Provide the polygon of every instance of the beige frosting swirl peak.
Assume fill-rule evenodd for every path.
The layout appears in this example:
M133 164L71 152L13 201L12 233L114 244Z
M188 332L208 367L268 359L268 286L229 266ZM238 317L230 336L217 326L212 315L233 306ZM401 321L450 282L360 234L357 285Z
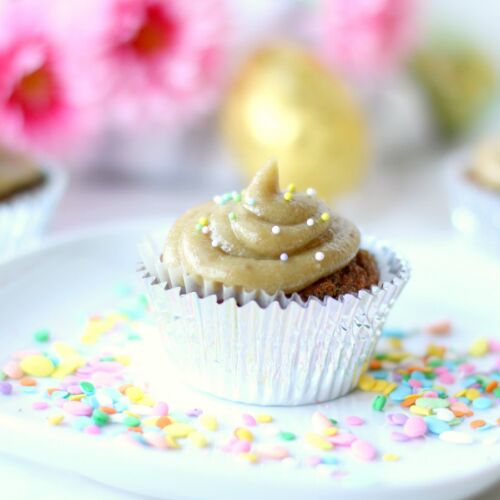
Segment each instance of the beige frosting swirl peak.
M295 193L292 185L284 192L280 191L277 164L273 162L260 170L246 190L241 193L235 192L217 197L213 201L192 209L179 218L169 233L163 257L166 268L181 267L197 281L208 280L219 282L227 286L241 286L248 290L260 289L270 293L281 291L289 293L299 291L318 280L344 267L356 254L359 248L360 236L356 227L344 218L329 213L327 207L317 200L313 192Z

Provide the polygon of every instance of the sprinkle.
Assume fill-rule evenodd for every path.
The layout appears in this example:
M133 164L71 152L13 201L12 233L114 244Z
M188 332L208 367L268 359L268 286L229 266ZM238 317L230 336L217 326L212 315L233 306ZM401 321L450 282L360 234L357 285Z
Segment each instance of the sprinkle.
M286 253L281 253L280 255L280 259L282 262L286 262L288 259L288 254Z
M210 232L210 228L207 226L203 226L202 231L201 229L202 234L208 234Z
M44 356L39 354L35 354L27 356L22 360L20 364L21 368L26 374L39 377L45 377L50 376L53 372L55 368L51 360Z
M50 337L50 333L49 331L45 329L41 329L34 332L33 337L36 342L40 342L41 343L46 342L48 341Z
M310 187L306 189L306 194L311 197L316 196L316 190L314 188Z
M256 426L257 424L257 422L253 416L249 414L242 414L242 416L241 416L243 424L247 426Z
M260 444L255 446L255 453L260 457L265 459L276 460L282 460L288 457L289 453L287 449L280 445L266 444Z
M293 196L294 195L290 192L285 192L283 196L284 200L287 201L287 202L292 200Z
M420 437L425 435L427 431L427 425L425 421L422 417L418 416L412 416L408 418L403 427L404 434L411 438L415 438Z
M213 432L217 430L219 426L217 420L214 416L210 415L201 415L198 419L198 420L203 427L208 430Z
M280 233L280 231L281 231L279 226L276 225L272 227L272 233L276 235Z
M396 454L392 453L385 453L382 457L383 461L390 462L400 461L400 456Z
M333 448L333 444L324 438L317 434L313 432L307 432L305 435L305 439L306 443L314 447L325 451Z
M237 192L233 192L232 195L232 197L233 201L237 202L241 202L241 194Z
M401 413L397 413L395 414L388 414L387 416L387 420L391 425L395 425L400 426L404 425L409 416L406 415Z
M325 254L323 252L319 251L315 253L315 260L319 261L323 261L325 257Z
M480 427L482 427L486 425L486 422L483 420L482 420L478 419L480 420L475 420L470 422L470 427L474 429L476 429Z
M109 415L103 411L98 409L95 409L92 414L92 419L95 424L99 426L103 426L109 423L110 419Z
M451 430L446 432L441 433L439 437L443 441L455 444L464 444L462 445L472 444L475 440L473 435L463 432L455 431Z
M208 218L205 216L203 217L202 217L198 220L198 224L200 224L202 226L207 226L209 222Z
M329 221L330 219L330 214L327 212L323 212L320 217L320 219L324 222Z
M163 429L166 434L171 437L176 438L184 438L196 430L193 427L187 424L179 423L174 423L167 426Z
M11 395L12 393L12 386L9 382L1 381L0 382L0 394L5 395Z
M327 439L333 444L339 446L344 446L346 447L351 446L352 443L357 439L356 436L350 433L341 433Z
M211 243L211 244L213 248L217 248L218 246L218 242L216 240L212 240Z
M64 418L64 415L60 414L54 414L56 415L49 416L47 420L49 424L54 425L58 425L63 422Z
M322 434L325 429L333 427L333 423L322 413L318 411L313 413L311 418L311 422L313 430L317 433Z
M204 434L200 433L202 432L194 431L196 432L191 432L188 436L188 440L194 445L199 448L204 448L208 445L208 441Z
M250 197L246 199L246 203L250 206L255 206L256 202L256 200L255 199Z
M93 395L95 392L95 388L93 384L87 381L84 381L80 382L80 387L83 392L88 395Z
M239 458L241 458L249 463L254 464L258 462L258 455L255 453L251 452L247 452L245 453L241 453L239 456Z
M377 411L383 411L384 407L386 403L387 399L385 396L381 395L377 395L373 401L372 406L373 409Z
M294 183L290 183L287 188L287 191L292 193L295 192L296 188L296 187Z
M312 218L308 218L306 222L307 225L309 226L313 226L314 224L314 219Z
M48 408L49 406L49 404L47 402L43 401L37 401L32 404L32 408L35 410L44 410Z
M364 424L365 422L361 417L355 416L348 416L346 419L346 423L351 426L360 426Z
M255 419L258 423L271 423L273 420L272 416L267 414L260 414L256 416Z
M280 439L284 440L285 441L292 441L296 439L296 435L291 432L281 431L278 435Z
M487 339L483 338L475 341L472 345L469 350L469 354L472 356L477 357L481 357L487 354L489 350L489 344Z
M141 400L143 398L144 394L142 390L138 387L132 386L128 388L127 388L125 392L125 394L128 398L130 401L137 402Z
M246 440L244 441L252 442L254 438L253 434L247 429L243 428L236 428L234 432L235 437L236 437L241 440Z
M234 221L236 220L236 216L235 212L229 212L228 217L230 221Z
M492 405L492 403L490 399L485 397L478 397L473 400L473 401L472 405L474 409L479 410L484 410L489 409Z
M63 404L63 409L67 412L73 415L78 416L88 416L92 414L92 408L84 403L77 401L68 401Z
M167 442L163 433L155 432L145 432L143 435L144 440L151 446L158 449L164 449L168 447Z
M425 327L424 331L432 335L446 335L450 333L452 328L452 323L448 320L441 320L430 324Z
M468 389L467 389L465 393L465 397L470 400L473 401L478 398L480 398L481 394L479 390L472 388Z
M375 449L372 444L367 441L359 440L355 440L351 446L351 450L354 456L358 459L364 461L371 461L375 459L377 453Z
M6 376L12 379L20 379L24 374L19 363L15 361L11 361L11 362L6 363L3 368L3 372L4 372Z

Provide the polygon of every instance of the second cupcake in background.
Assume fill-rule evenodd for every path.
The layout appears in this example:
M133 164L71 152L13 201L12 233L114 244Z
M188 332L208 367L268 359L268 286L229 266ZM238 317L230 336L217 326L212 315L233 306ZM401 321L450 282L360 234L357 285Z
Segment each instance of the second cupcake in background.
M142 245L142 255L153 309L159 319L159 331L165 346L165 356L161 362L175 364L181 377L190 385L224 398L255 404L294 405L326 401L347 393L354 387L372 355L388 312L409 277L408 266L395 252L373 240L363 241L358 230L350 221L330 212L316 197L313 189L297 194L292 184L284 192L279 189L277 164L272 163L259 171L247 189L214 197L213 201L190 210L178 219L169 233L164 250L159 250L151 240Z

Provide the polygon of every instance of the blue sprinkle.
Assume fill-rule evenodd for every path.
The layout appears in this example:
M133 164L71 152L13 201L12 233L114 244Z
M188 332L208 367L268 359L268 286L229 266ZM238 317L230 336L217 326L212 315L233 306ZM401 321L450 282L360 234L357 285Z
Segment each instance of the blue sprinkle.
M421 372L416 370L412 372L411 378L415 380L424 381L426 380L425 375Z
M406 396L410 395L413 392L410 386L400 385L389 395L389 397L392 401L399 402L404 400Z
M492 403L490 399L485 397L479 397L475 399L474 399L472 403L472 406L474 409L481 410L489 409L492 405Z
M78 431L82 431L87 427L93 423L92 419L89 417L85 416L81 416L76 418L72 421L72 427Z
M389 338L401 339L406 337L407 333L404 331L400 329L387 329L387 328L382 331L382 337Z
M465 397L461 397L456 399L461 402L462 402L467 405L469 406L471 402L468 398Z
M435 417L431 416L425 416L424 419L428 427L428 429L431 433L439 435L443 432L449 431L451 428L449 424Z
M387 371L382 370L378 370L376 371L370 372L370 375L374 376L372 377L378 380L385 380L388 378L388 374Z
M480 432L492 429L494 426L490 424L486 424L486 425L479 427L474 430L479 431L481 431Z
M20 389L22 390L20 391L26 394L33 394L37 392L38 391L37 387L29 386L22 386Z
M337 465L339 462L337 458L335 457L330 456L328 457L322 457L321 459L321 463L329 465Z

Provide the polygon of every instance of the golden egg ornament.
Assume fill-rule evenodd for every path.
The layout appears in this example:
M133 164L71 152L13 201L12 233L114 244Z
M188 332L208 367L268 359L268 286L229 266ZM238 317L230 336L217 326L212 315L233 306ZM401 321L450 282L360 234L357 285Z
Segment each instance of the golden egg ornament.
M222 113L222 130L231 150L249 178L266 162L274 158L280 162L280 176L284 184L294 183L299 191L313 186L321 197L329 199L358 185L364 175L368 158L367 135L362 113L356 101L344 84L334 76L313 57L302 49L288 45L276 45L262 48L253 54L243 66L229 91Z

